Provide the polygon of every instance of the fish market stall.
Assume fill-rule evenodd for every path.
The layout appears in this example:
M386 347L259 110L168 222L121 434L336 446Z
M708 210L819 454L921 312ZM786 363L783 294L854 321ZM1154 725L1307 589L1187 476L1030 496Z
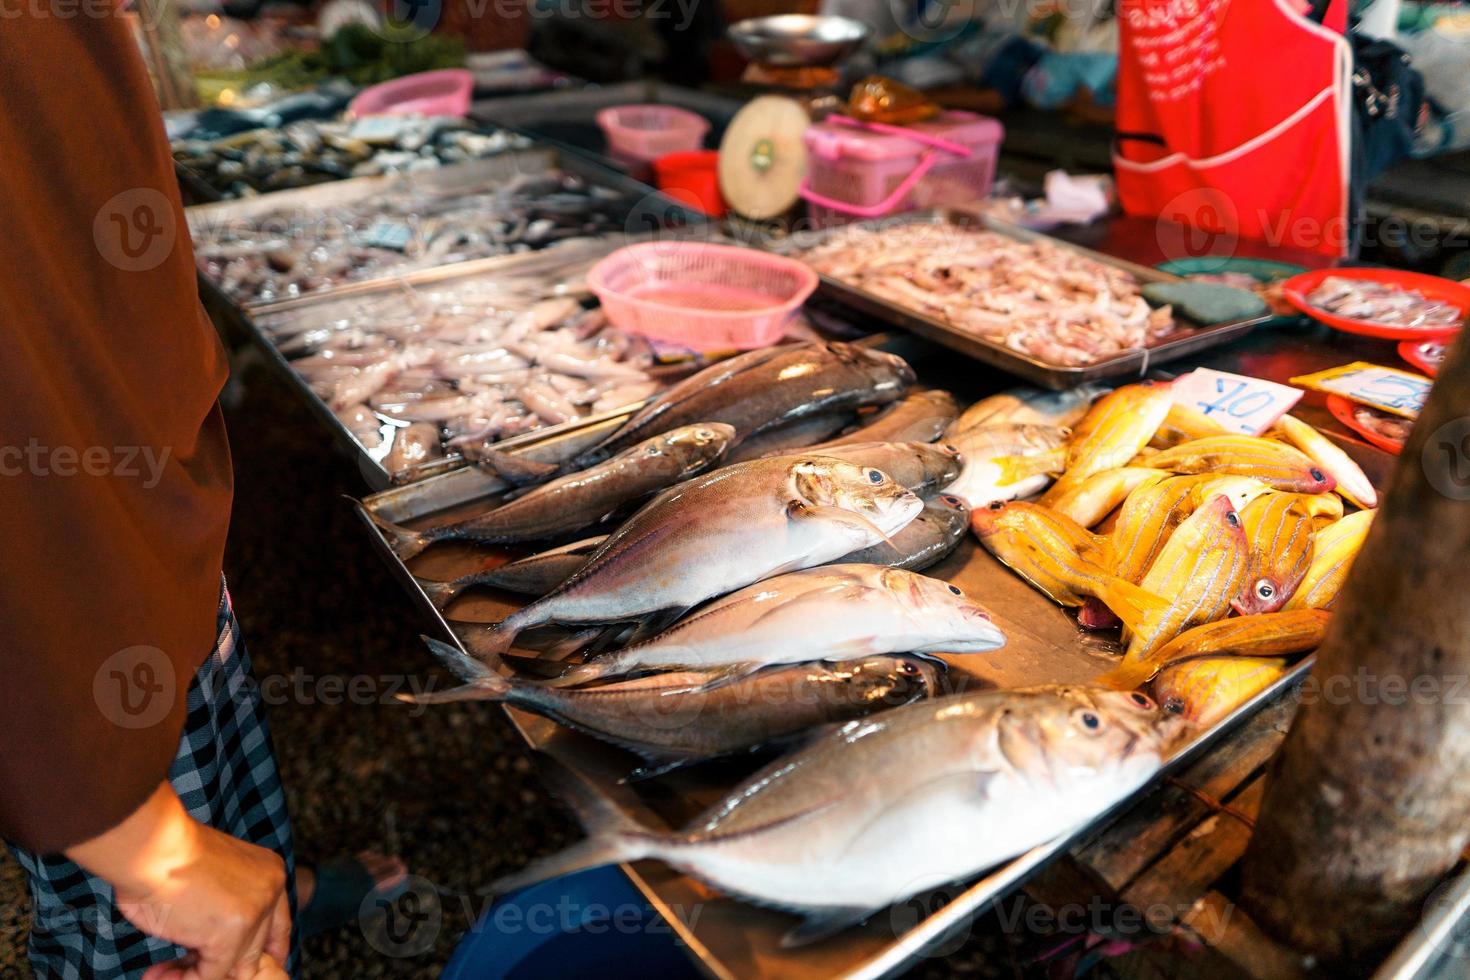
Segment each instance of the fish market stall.
M465 686L424 696L424 701L482 699L504 704L530 744L550 758L553 784L587 819L613 805L619 818L655 832L686 826L704 810L705 831L744 826L739 792L770 799L771 847L825 852L822 818L788 840L776 828L814 808L837 821L849 804L807 790L777 766L721 803L770 753L743 760L734 748L819 721L768 710L755 684L852 691L860 679L881 689L888 707L847 697L816 699L826 722L872 715L845 728L792 757L818 775L919 772L913 791L947 818L911 814L879 836L908 842L871 904L781 898L780 873L758 878L653 848L571 856L532 875L618 860L712 976L887 976L906 968L1118 815L1140 788L1187 767L1305 674L1341 576L1299 558L1250 546L1288 525L1349 555L1371 515L1344 498L1370 503L1390 457L1353 440L1325 441L1312 425L1327 415L1309 405L1271 441L1186 431L1195 419L1175 413L1165 385L987 396L994 382L920 339L878 336L857 347L822 342L754 352L688 381L635 414L518 447L528 467L462 470L366 498L361 511L380 549L443 638L430 646ZM1128 773L1095 788L1073 820L1040 811L976 812L923 785L924 759L903 752L904 740L929 738L925 694L954 694L973 709L1045 713L1046 698L1062 697L1074 724L1136 731L1136 745L1152 746L1173 725L1135 685L1152 680L1154 694L1197 725L1167 757L1151 747ZM806 502L781 505L781 523L810 506L810 537L786 540L756 501L790 474ZM1104 540L1148 542L1176 580L1156 580L1120 569L1154 556L1097 553ZM800 872L821 882L852 874L845 897L875 886L863 868L888 866L873 853L871 862L818 864ZM1244 677L1201 681L1201 669L1250 650L1274 654ZM1309 343L1270 362L1280 380L1317 368L1324 354ZM880 613L902 593L925 611L916 620L896 613L902 640L885 647ZM1196 358L1224 368L1253 362L1256 337ZM1072 516L1057 524L1032 503L992 503L1045 491L1057 471L1064 475L1041 500ZM819 524L846 506L866 516L854 537ZM642 614L730 592L689 619ZM972 841L1022 828L1038 834L978 855ZM1078 628L1112 611L1134 628L1125 650L1115 630ZM861 506L839 488L868 477L877 488ZM1062 684L1082 694L1011 695L1018 687ZM1173 600L1154 612L1152 594L1213 603L1208 614ZM634 503L691 474L693 478L635 512ZM496 500L529 470L550 476ZM781 651L759 674L732 666ZM635 561L643 535L660 540L660 550ZM907 737L888 732L884 718L917 726ZM1248 614L1221 634L1232 601ZM1072 563L1119 569L1121 583ZM932 889L959 875L966 884L936 894ZM1073 426L1080 438L1052 437L1058 426ZM823 665L786 663L784 658L828 658ZM808 909L806 920L768 906ZM606 513L633 514L621 529ZM898 651L935 651L908 661ZM937 851L918 843L938 833ZM867 639L844 647L848 631Z

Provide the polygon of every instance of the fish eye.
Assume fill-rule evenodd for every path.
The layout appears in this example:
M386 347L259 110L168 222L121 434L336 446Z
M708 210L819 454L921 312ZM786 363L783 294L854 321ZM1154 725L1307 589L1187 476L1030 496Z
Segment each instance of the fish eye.
M1318 481L1325 481L1325 476L1319 468L1313 467L1309 470L1309 474L1312 479Z
M961 589L956 586L951 584L947 586L951 593L958 596L963 594Z
M919 673L918 666L909 661L901 661L899 669L902 674L913 676Z
M942 444L940 448L946 451L957 454L960 452L954 445L946 443L947 444Z
M1005 508L1005 503L1002 501L992 501L987 505L989 510L994 511L999 511Z
M880 484L885 481L885 476L880 470L874 469L867 470L867 475L870 482L874 484Z
M1256 594L1263 599L1271 599L1275 594L1275 588L1269 581L1261 581L1256 586Z
M942 502L950 506L957 507L961 505L959 499L951 495L943 495L939 498Z
M1152 710L1155 706L1154 702L1147 696L1139 692L1135 692L1130 695L1132 701L1138 706Z
M1233 527L1240 527L1240 522L1239 517L1237 513L1233 511L1227 512L1226 521Z
M1165 711L1176 715L1183 714L1184 710L1184 705L1183 701L1176 697L1170 697L1162 706Z
M1079 717L1080 722L1086 729L1094 731L1098 730L1101 726L1101 720L1098 715L1092 712L1083 712Z

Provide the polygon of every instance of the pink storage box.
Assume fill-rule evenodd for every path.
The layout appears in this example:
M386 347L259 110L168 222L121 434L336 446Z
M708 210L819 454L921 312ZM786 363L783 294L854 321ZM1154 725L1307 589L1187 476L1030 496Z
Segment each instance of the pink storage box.
M989 196L1004 128L997 120L964 111L945 111L933 120L905 127L875 126L836 116L810 127L803 136L808 153L808 174L800 189L815 227L825 227L909 210L967 204Z

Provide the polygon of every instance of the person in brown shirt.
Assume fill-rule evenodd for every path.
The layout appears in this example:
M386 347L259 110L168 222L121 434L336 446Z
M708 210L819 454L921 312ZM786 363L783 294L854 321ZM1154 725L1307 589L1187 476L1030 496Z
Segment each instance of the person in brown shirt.
M0 3L0 390L0 526L5 577L0 588L0 832L29 874L33 911L31 960L40 975L136 976L155 964L174 964L149 976L270 977L290 966L295 870L285 806L257 692L220 577L233 488L230 457L217 397L228 373L225 353L198 300L193 258L158 107L128 24L106 2L61 8Z

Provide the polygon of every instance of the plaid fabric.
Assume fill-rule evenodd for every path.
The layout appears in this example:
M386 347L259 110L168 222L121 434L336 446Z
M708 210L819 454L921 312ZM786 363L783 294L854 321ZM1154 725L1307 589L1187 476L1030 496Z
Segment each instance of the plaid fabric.
M187 697L187 718L169 778L188 812L198 820L237 838L273 849L283 856L293 920L295 913L295 865L288 814L259 694L226 588L222 587L215 648L193 678ZM39 977L137 978L152 964L175 960L186 954L182 947L141 933L116 909L112 888L61 855L38 855L11 846L28 876L33 911L29 950L30 962ZM297 955L294 945L287 971L295 976Z

